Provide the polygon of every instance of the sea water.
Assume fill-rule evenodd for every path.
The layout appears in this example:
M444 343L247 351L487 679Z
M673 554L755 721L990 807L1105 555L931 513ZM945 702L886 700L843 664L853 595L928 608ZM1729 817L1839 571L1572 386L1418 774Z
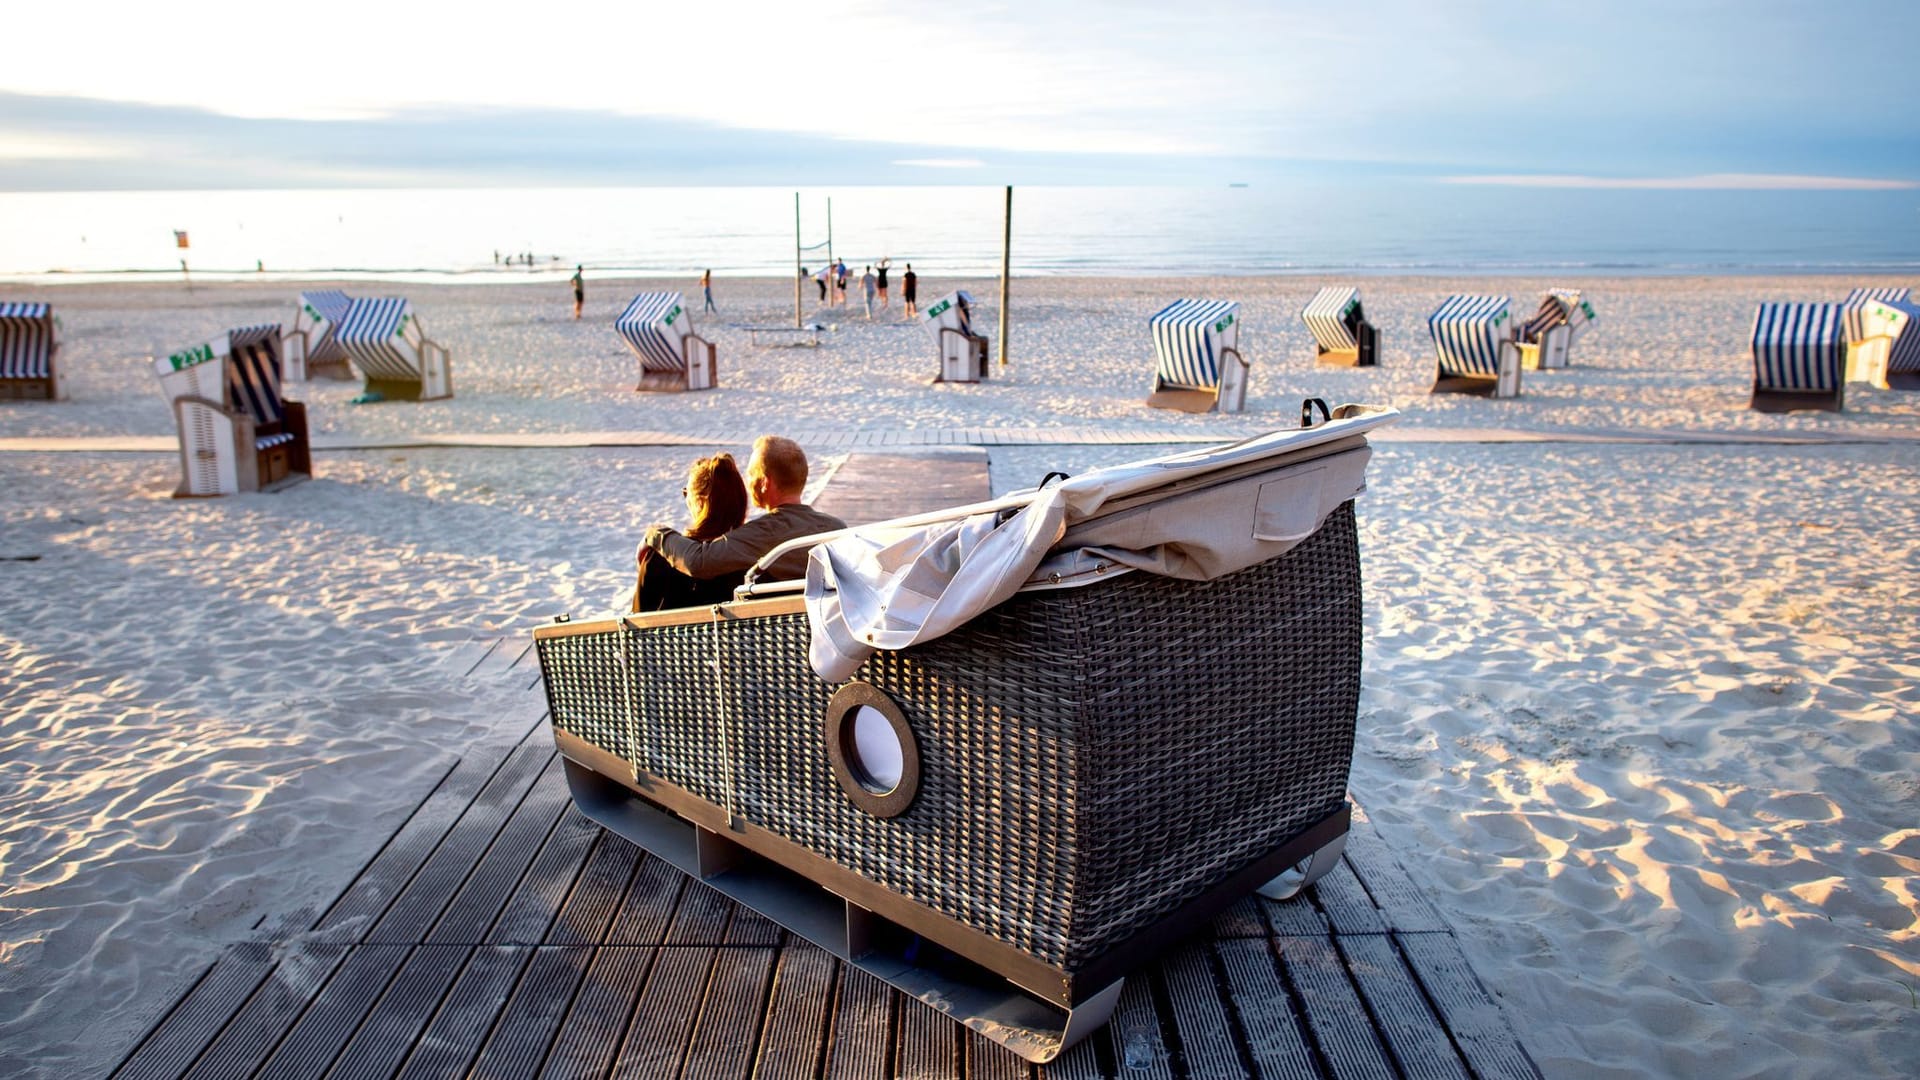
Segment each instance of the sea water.
M825 265L829 252L857 268L884 259L945 276L998 274L1007 213L1007 190L997 187L887 187L814 188L385 189L0 193L0 278L41 282L134 277L182 270L215 277L256 273L474 282L569 274L577 263L593 274L780 276ZM1792 272L1903 273L1920 270L1920 190L1631 190L1475 186L1412 176L1192 187L1021 187L1011 197L1011 266L1022 275L1232 275L1344 272L1370 274L1551 272L1625 274Z

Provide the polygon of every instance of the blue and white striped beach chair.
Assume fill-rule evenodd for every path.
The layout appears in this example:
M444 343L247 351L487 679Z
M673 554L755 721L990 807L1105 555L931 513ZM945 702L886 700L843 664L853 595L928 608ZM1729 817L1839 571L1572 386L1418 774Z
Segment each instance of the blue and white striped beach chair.
M333 336L365 379L363 400L432 400L451 397L450 358L445 348L426 338L419 320L413 315L409 301L402 297L353 299Z
M0 400L61 400L66 398L65 380L56 363L57 344L55 320L49 304L38 302L0 302Z
M1320 289L1302 312L1302 318L1315 339L1318 363L1341 366L1375 366L1377 362L1377 329L1366 321L1358 290L1351 287L1330 286Z
M1754 373L1751 408L1769 413L1800 409L1840 410L1844 409L1845 305L1826 303L1764 303L1758 309L1751 338Z
M1845 366L1847 382L1866 382L1880 389L1892 388L1895 372L1894 355L1904 340L1908 346L1903 354L1903 363L1911 364L1910 354L1920 347L1920 333L1906 330L1913 309L1909 289L1901 287L1855 288L1843 303L1846 314L1847 352ZM1907 371L1901 383L1910 383L1915 372Z
M1520 364L1509 298L1503 296L1457 295L1449 297L1427 320L1437 355L1437 376L1431 392L1462 392L1484 394L1500 398L1517 396L1520 391Z
M353 377L348 355L336 339L337 328L345 319L352 302L345 292L337 290L314 290L301 293L292 328L285 334L283 350L287 380L303 382L317 375L346 381Z
M939 367L934 382L978 382L988 377L988 340L974 332L972 322L973 300L969 293L963 290L952 292L921 309L922 324L934 341L939 357Z
M304 405L284 399L280 324L265 324L229 330L224 336L152 361L175 414L180 441L182 480L175 497L209 496L270 489L310 477L312 470Z
M1583 298L1579 290L1552 287L1543 297L1539 308L1533 316L1520 322L1515 332L1523 369L1534 370L1569 367L1571 348L1594 319L1592 305Z
M640 362L640 378L636 391L685 391L711 389L717 387L717 361L715 345L695 333L691 312L686 309L679 291L637 294L614 324L617 332Z
M1250 366L1238 349L1239 311L1238 302L1185 299L1177 300L1149 318L1149 328L1156 357L1156 370L1148 405L1195 413L1212 411L1239 412L1244 408Z

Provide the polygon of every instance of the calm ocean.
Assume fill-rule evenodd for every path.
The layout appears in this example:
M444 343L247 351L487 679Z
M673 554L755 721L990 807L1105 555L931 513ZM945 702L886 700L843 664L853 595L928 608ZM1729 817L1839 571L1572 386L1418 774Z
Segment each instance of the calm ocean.
M1017 188L1013 198L1014 272L1028 275L1540 272L1588 273L1911 272L1920 269L1920 191L1734 191L1549 189L1471 186L1394 178L1202 188ZM0 194L0 278L45 282L178 271L183 256L196 274L366 274L409 280L494 281L584 264L592 271L681 276L709 266L719 275L785 275L794 265L795 191L770 187L26 193ZM879 187L800 191L802 261L812 270L825 262L831 199L833 252L856 266L885 257L943 275L998 274L1004 188ZM535 254L534 270L495 264L496 254ZM188 232L190 248L177 250L174 229Z

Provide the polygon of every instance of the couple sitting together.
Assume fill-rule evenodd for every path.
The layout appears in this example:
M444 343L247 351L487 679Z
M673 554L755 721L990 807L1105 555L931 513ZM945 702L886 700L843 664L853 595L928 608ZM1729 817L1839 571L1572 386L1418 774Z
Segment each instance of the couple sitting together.
M801 502L809 469L804 450L790 439L768 435L756 440L744 480L731 455L723 453L693 463L684 492L691 521L684 534L660 523L649 527L637 552L638 577L631 609L641 613L729 601L750 567L780 543L799 537L845 529L840 519L817 511ZM805 577L808 551L800 548L786 553L761 576L766 580L787 580ZM767 512L750 522L746 520L750 502Z

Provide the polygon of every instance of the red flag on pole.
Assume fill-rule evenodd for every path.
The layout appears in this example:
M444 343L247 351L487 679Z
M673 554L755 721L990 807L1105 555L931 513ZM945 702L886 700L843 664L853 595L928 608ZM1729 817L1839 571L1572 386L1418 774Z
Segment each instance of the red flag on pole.
M174 235L176 239L176 246L180 249L189 249L189 244L188 231L178 230L174 230Z

